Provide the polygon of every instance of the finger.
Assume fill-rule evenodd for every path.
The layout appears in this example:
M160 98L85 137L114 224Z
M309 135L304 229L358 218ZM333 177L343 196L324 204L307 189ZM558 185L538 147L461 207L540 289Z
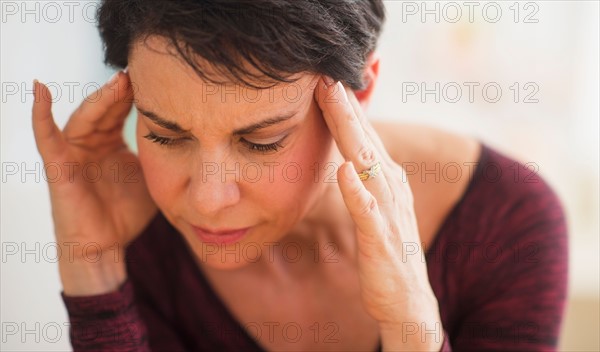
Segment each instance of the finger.
M114 112L120 112L126 108L126 104L118 104L128 97L131 88L128 76L122 72L118 72L100 89L89 95L71 116L63 131L65 138L72 140L86 137L93 133L97 132L100 125L103 119L113 117L113 118L126 116L119 115L115 116ZM105 123L104 129L111 129L111 123ZM114 125L121 122L115 121Z
M361 123L354 108L350 103L346 92L341 82L328 87L322 79L315 90L319 90L317 99L325 120L342 154L346 160L352 162L356 170L362 171L370 168L380 161L382 162L380 174L370 179L364 181L366 188L382 203L390 203L393 199L386 179L381 174L386 172L382 152L372 142Z
M118 90L117 101L114 105L110 107L108 111L102 119L99 122L96 128L100 131L109 131L123 125L126 117L128 116L133 104L133 91L131 82L127 73L124 73L120 79L123 79L125 86L120 83L116 86Z
M66 144L60 130L54 121L51 110L52 98L50 90L43 84L34 79L34 101L32 111L32 125L35 139L38 150L44 161L50 161L58 159L66 149Z
M376 147L379 150L385 151L385 153L381 153L381 157L383 158L385 162L395 164L388 153L381 139L367 118L362 114L357 114L358 119L371 141ZM362 108L355 94L352 93L351 89L346 87L346 92L350 102L355 111L360 111Z
M364 242L375 244L380 243L385 230L377 199L366 189L364 184L360 180L351 162L347 162L342 165L338 171L338 182L345 203L357 228L364 238L360 239Z
M404 188L410 187L408 183L408 178L406 174L406 170L393 160L387 151L379 135L367 118L358 114L359 120L365 131L378 150L383 150L384 152L380 153L382 160L386 165L386 169L390 170L382 175L386 178L392 192L399 192L406 193L411 191ZM361 107L360 103L354 94L346 87L346 91L352 106L354 107L355 111L360 111Z

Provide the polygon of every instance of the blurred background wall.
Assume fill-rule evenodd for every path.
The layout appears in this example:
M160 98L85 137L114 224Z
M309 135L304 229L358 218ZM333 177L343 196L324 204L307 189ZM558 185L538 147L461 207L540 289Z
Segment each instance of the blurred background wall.
M599 296L599 109L599 7L597 1L560 1L434 2L386 1L388 21L380 43L381 77L369 114L372 118L417 122L475 136L518 160L535 163L540 174L553 186L565 204L570 230L570 272L569 303L561 341L561 351L600 351ZM93 1L1 1L0 66L2 93L0 128L2 168L0 233L2 245L0 314L2 323L2 350L69 351L67 316L59 295L61 288L57 269L48 196L31 130L32 79L36 78L49 85L55 95L54 116L61 127L86 94L90 93L113 73L103 65L101 46L94 19L97 3ZM131 135L133 122L131 118L126 132Z

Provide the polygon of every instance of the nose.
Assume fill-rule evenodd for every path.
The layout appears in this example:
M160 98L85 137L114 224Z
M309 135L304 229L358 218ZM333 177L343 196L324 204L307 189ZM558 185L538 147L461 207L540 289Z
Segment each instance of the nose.
M199 166L195 168L196 171L190 180L189 190L190 202L195 210L200 214L210 217L215 217L222 211L240 202L240 190L238 184L240 181L239 163L232 161L230 162L202 162Z

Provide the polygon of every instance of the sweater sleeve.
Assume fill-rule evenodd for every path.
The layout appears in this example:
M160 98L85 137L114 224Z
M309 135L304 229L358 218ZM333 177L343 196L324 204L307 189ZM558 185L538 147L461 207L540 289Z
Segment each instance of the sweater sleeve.
M66 307L70 321L70 339L74 351L149 351L147 340L146 326L140 318L135 304L132 285L127 279L118 290L104 294L89 296L69 296L61 292L61 296Z
M63 291L61 295L67 309L71 324L70 335L71 343L74 351L186 351L183 343L175 331L151 304L145 300L143 296L136 298L131 280L127 279L117 291L105 294L92 296L66 296Z
M566 221L561 203L553 191L541 178L535 185L511 185L512 190L516 189L520 196L505 202L506 206L497 208L493 220L480 228L480 233L486 233L485 250L481 259L468 262L462 280L466 298L462 303L464 313L452 343L453 350L465 350L482 351L496 350L509 351L554 351L558 348L559 336L566 302L568 274L568 241ZM504 196L510 199L512 191L504 190Z

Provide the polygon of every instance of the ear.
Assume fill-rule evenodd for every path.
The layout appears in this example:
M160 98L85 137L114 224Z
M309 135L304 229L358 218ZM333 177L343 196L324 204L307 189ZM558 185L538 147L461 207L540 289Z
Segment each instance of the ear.
M368 106L376 85L377 79L379 75L379 67L380 59L378 54L375 50L369 54L363 75L363 80L366 84L366 87L362 90L358 91L354 91L356 97L363 109L367 110L366 109Z

